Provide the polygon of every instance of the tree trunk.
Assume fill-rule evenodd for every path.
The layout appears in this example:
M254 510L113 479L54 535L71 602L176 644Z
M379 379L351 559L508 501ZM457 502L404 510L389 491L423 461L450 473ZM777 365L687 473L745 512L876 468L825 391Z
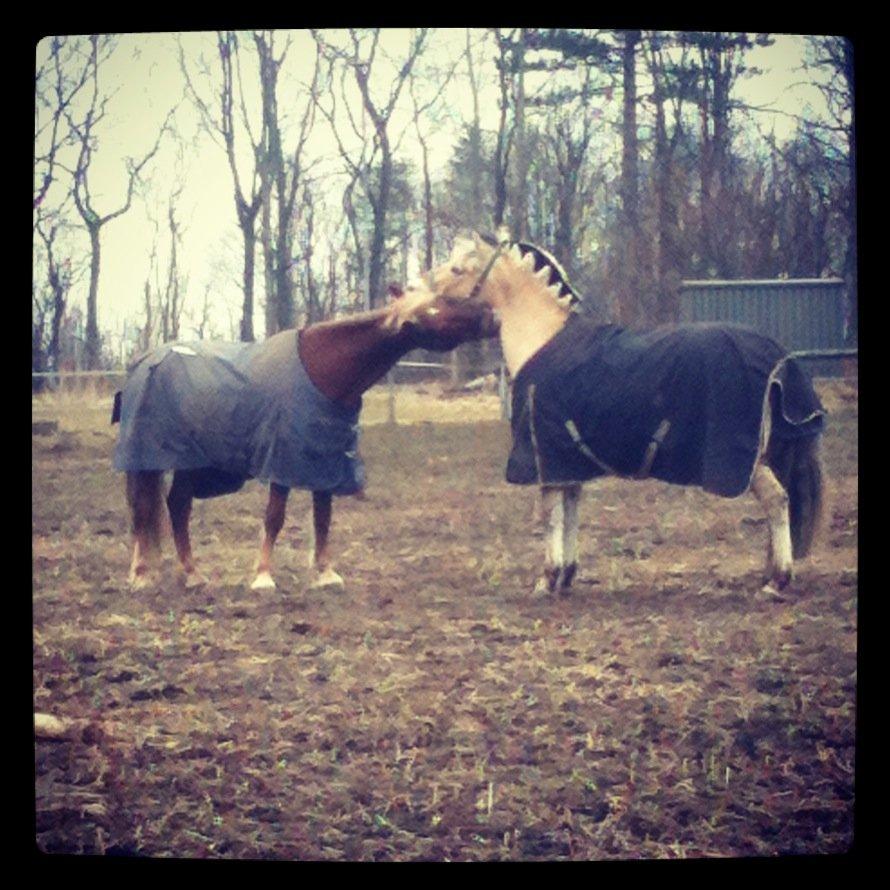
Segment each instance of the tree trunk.
M639 291L640 281L638 273L641 234L639 230L638 207L638 145L636 115L636 49L640 36L640 31L627 31L624 35L624 43L622 56L624 97L623 106L623 136L621 186L621 223L618 234L617 255L619 259L618 272L619 317L622 324L636 324L643 316Z
M422 156L424 222L424 270L433 268L433 249L434 243L432 189L428 159L428 149L425 141L421 138Z
M667 135L663 94L657 73L653 72L656 84L654 95L656 114L654 171L654 194L656 207L655 270L655 281L654 286L656 302L653 320L660 323L675 322L679 317L679 286L681 279L678 260L680 254L676 204L673 193L672 168L672 147Z
M381 158L379 189L372 205L374 225L370 250L368 288L368 308L374 308L381 298L385 261L386 217L390 196L392 169L392 159L389 146L384 133L381 137L382 159Z
M279 331L274 267L274 253L272 247L271 222L271 196L269 188L265 192L262 204L261 231L260 237L263 257L263 269L266 295L264 315L265 331L266 337L271 336Z
M66 294L63 286L59 285L53 288L53 312L51 320L51 330L50 339L47 349L47 358L49 366L52 370L58 370L61 339L61 327L65 311L66 299Z
M254 290L255 246L256 238L251 220L250 226L242 226L242 231L244 247L243 300L240 327L240 341L251 342L255 340L253 324Z
M529 235L528 210L528 188L529 156L525 123L525 99L524 54L525 29L521 29L519 40L513 50L513 59L514 69L517 73L515 120L516 160L516 186L514 196L513 225L513 237L526 241Z
M474 229L478 229L483 225L482 212L482 148L478 90L471 52L470 29L466 30L466 49L468 72L473 108L473 116L469 134L469 154L472 206L470 210L470 220Z
M87 371L99 369L101 357L101 342L98 328L97 311L97 299L100 268L100 227L92 225L88 228L91 248L90 279L87 300L87 309L85 353L85 363Z
M278 330L282 330L292 327L294 323L294 310L293 287L291 263L291 240L289 236L289 219L279 215L275 251L275 273L277 322Z
M507 122L509 102L509 66L505 44L499 29L494 29L500 52L498 63L500 99L500 112L494 163L494 196L493 223L496 230L503 224L508 197L507 182L510 137L508 131Z

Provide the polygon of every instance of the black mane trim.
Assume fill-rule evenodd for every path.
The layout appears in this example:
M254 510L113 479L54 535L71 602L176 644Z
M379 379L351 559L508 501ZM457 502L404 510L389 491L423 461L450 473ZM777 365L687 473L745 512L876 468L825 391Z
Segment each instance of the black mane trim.
M515 244L523 255L531 252L534 258L536 272L545 266L549 268L550 274L548 285L559 284L559 298L568 298L570 305L575 306L581 302L581 297L570 283L567 274L561 264L549 251L529 242L517 241ZM495 247L500 243L495 236L488 234L480 234L481 239L490 246Z
M559 297L568 298L571 305L576 305L581 301L581 297L572 286L564 269L557 259L548 251L538 246L528 242L515 242L523 255L531 251L535 261L535 272L546 266L550 271L549 285L559 284Z

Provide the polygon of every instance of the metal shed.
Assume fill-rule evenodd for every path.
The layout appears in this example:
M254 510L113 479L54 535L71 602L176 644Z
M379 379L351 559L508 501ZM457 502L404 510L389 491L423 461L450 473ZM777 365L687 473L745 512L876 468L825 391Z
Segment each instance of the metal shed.
M726 280L691 280L683 282L680 289L680 317L682 321L722 321L747 325L771 337L801 358L812 374L819 376L834 376L844 373L856 359L857 351L846 342L846 313L845 286L842 279Z

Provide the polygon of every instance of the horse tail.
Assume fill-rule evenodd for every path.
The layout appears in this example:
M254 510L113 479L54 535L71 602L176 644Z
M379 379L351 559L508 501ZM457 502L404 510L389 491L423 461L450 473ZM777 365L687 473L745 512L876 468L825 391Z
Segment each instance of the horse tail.
M766 457L767 462L786 491L789 499L789 515L793 558L798 559L808 555L822 520L824 509L824 481L820 453L820 435L783 439L772 436Z
M163 472L158 471L136 471L126 473L126 495L132 521L132 531L148 552L157 552L160 548L164 510L162 491Z

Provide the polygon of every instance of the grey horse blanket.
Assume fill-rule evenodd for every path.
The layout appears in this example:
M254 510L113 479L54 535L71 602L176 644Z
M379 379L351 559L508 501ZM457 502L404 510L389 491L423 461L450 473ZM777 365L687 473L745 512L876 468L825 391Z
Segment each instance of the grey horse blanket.
M673 483L697 485L713 493L731 498L747 491L757 459L770 433L783 439L820 434L825 413L809 379L798 363L770 338L742 326L706 323L665 326L640 334L612 325L600 326L574 313L564 328L520 369L514 382L512 402L513 445L506 471L507 481L516 484L581 482L607 474L639 478L649 476ZM774 399L781 410L770 410Z
M334 402L319 391L308 376L299 357L297 332L289 329L260 343L172 342L148 352L136 362L116 403L114 419L121 420L113 467L123 471L156 470L203 470L196 474L196 497L211 497L238 490L249 477L274 482L286 487L351 494L364 487L364 468L358 452L358 419L360 410Z

